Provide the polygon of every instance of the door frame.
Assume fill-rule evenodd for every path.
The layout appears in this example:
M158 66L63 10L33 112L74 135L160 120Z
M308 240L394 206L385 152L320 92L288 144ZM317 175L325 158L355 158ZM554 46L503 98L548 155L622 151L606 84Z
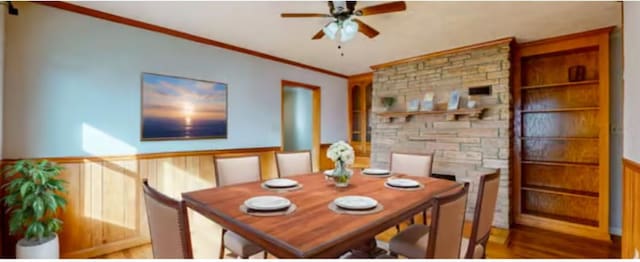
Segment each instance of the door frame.
M321 97L320 86L317 86L299 82L286 80L281 80L281 143L280 150L284 151L284 134L285 130L284 125L284 87L304 88L312 91L312 128L313 132L312 137L312 168L314 172L319 170L321 135Z

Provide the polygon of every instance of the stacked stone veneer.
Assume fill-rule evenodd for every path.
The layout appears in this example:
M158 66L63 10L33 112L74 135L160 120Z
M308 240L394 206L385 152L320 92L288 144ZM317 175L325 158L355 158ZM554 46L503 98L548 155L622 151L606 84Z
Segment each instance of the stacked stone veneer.
M458 90L461 95L460 107L466 107L469 87L492 85L492 95L472 97L477 101L478 107L487 107L480 119L471 119L466 116L460 116L457 121L447 121L445 115L416 115L405 121L402 117L390 120L375 114L371 115L372 131L372 166L385 168L389 166L390 152L435 153L434 173L453 174L459 180L472 182L467 211L467 219L472 219L480 174L486 173L488 169L500 169L501 174L498 200L493 223L496 227L509 228L510 196L510 142L512 138L511 124L512 119L510 85L510 47L507 43L444 55L378 69L374 73L373 92L374 112L379 112L384 110L380 102L380 97L393 96L397 100L394 111L406 111L406 101L414 99L422 99L426 92L433 91L439 107L445 107L451 91Z

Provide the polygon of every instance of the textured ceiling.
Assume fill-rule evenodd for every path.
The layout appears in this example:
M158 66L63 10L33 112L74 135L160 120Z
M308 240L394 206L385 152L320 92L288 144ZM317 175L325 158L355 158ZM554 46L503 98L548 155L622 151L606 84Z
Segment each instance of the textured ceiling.
M72 2L78 5L197 35L347 75L372 71L368 66L390 61L515 35L518 42L528 41L603 27L621 24L621 3L617 2L407 2L407 11L403 12L364 17L360 19L381 32L377 38L369 39L360 33L354 40L342 45L344 56L340 56L336 42L326 39L309 40L330 19L326 18L280 18L280 12L299 12L328 13L327 3L318 1L294 2L231 2L227 1L209 2L115 2ZM381 2L357 2L359 8Z

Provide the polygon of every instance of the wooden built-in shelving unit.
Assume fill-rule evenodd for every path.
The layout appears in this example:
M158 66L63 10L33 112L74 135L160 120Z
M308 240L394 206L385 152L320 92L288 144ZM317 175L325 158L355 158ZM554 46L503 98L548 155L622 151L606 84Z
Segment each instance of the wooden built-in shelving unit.
M517 223L605 240L609 239L609 41L609 29L519 45L514 56L514 135L514 151L515 172L514 183L515 219ZM577 65L584 66L586 70L585 79L573 82L569 82L569 68Z

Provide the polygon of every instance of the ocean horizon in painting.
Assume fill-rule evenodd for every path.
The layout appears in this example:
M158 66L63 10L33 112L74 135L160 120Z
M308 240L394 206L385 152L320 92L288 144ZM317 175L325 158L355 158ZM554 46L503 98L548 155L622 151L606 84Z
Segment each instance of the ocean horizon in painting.
M227 138L227 84L146 73L142 74L142 140L200 139L207 138Z

